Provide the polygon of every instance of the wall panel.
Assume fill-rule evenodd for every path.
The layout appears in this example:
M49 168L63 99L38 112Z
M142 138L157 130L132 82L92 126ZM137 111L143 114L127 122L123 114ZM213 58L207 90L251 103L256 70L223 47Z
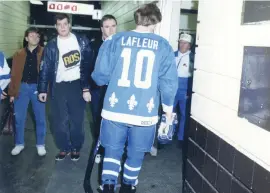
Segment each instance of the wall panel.
M242 11L243 1L235 1L232 6L232 1L223 1L210 0L199 2L199 22L197 30L199 36L197 41L198 47L196 50L195 67L193 90L192 109L191 113L193 118L206 125L206 128L212 131L232 145L241 152L270 171L270 154L265 152L265 147L270 146L270 133L260 128L244 119L238 117L238 110L243 58L243 54L244 46L270 46L270 41L267 33L270 29L270 25L251 25L245 26L241 25Z
M148 2L152 2L150 1L104 1L103 3L102 1L102 6L103 14L111 14L115 16L118 22L118 32L124 31L131 30L135 28L135 24L133 16L134 11L141 5Z
M24 33L28 26L28 18L30 13L30 9L29 2L25 1L0 1L0 50L4 52L4 53L7 58L12 56L16 51L18 49L22 47L22 44Z

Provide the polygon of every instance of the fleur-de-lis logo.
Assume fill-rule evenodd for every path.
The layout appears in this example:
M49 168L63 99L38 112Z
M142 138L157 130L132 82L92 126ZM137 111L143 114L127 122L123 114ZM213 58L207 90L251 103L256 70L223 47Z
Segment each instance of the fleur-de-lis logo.
M128 101L127 102L129 109L129 110L133 110L136 105L137 107L138 102L136 100L135 95L132 95Z
M118 99L117 99L114 91L111 96L112 97L109 97L110 106L113 107L114 107L117 102L118 104Z
M154 101L153 97L152 97L149 102L148 102L146 106L147 106L148 110L148 113L151 113L154 107L155 107L154 102Z

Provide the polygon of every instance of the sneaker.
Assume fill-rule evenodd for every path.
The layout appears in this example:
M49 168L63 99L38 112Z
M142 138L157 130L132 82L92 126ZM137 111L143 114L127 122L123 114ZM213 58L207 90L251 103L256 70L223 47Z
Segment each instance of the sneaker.
M153 156L157 156L157 148L156 148L153 146L152 145L150 153L152 157Z
M119 193L136 193L136 187L131 185L128 185L123 183L121 186Z
M45 156L46 155L46 151L45 146L37 146L37 151L39 156Z
M74 161L78 161L80 158L80 152L74 151L72 152L71 153L71 160Z
M102 158L101 159L101 154L97 154L95 158L95 163L98 164L100 163Z
M111 184L106 184L103 186L103 190L102 193L114 193L115 186Z
M24 146L22 145L17 145L12 149L11 154L15 156L16 155L20 154L21 152L24 148Z
M61 161L65 159L67 155L68 157L69 153L64 151L62 151L58 153L55 158L56 161Z

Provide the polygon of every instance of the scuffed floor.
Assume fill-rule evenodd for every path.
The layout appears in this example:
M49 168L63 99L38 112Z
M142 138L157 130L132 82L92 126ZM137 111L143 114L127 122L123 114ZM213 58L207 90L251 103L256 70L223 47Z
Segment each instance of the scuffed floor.
M0 193L82 193L84 192L82 184L84 176L91 144L92 140L90 129L90 124L89 117L91 116L88 109L85 121L86 134L85 143L81 153L81 159L77 162L72 162L68 157L66 160L59 162L55 162L54 157L58 151L55 146L51 132L48 129L46 142L47 154L45 157L39 157L36 152L35 141L35 133L32 119L29 116L26 122L25 143L26 143L24 151L19 155L14 157L9 154L13 146L13 138L9 136L0 136ZM138 193L181 193L182 182L181 169L181 150L176 147L176 144L172 144L159 151L157 157L152 157L148 154L146 157L139 180ZM91 179L93 187L97 187L97 165L96 165Z

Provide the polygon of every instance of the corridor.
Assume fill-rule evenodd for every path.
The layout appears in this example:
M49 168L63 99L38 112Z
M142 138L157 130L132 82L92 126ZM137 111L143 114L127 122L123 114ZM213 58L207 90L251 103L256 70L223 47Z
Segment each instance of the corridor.
M13 138L9 136L0 136L0 193L83 193L83 180L84 176L91 144L92 144L91 131L91 120L88 118L92 116L88 108L85 115L85 126L86 134L85 143L81 153L81 159L77 162L73 162L69 159L55 163L54 157L58 151L55 146L50 129L48 129L46 142L47 154L45 157L38 157L35 146L35 136L33 120L29 113L26 123L25 135L26 147L20 155L13 157L10 153L13 146ZM147 154L139 180L138 193L181 193L182 186L181 157L181 150L176 147L176 144L172 144L159 151L157 157L152 157ZM97 165L95 165L94 171L91 179L93 188L98 187L97 182Z

